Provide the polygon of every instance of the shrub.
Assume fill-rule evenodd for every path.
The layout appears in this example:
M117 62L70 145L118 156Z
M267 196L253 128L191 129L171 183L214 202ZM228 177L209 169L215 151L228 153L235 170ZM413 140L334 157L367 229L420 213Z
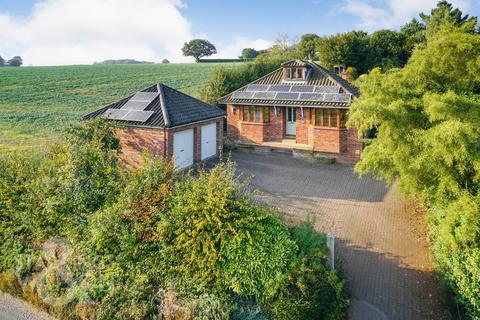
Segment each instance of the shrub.
M158 230L165 247L164 255L171 274L194 291L202 292L212 290L225 293L231 290L241 295L253 295L259 298L271 295L282 285L289 270L291 261L295 248L294 244L289 238L287 230L272 213L254 204L247 195L244 188L234 179L234 167L232 163L218 165L209 172L200 171L198 178L187 178L177 185L172 196L172 209L160 222Z
M193 318L197 320L228 320L229 318L230 309L228 305L220 300L217 296L210 294L202 294L196 301L193 314Z
M298 227L292 229L292 236L299 248L297 259L291 279L290 283L286 286L274 297L264 304L264 308L269 318L278 320L287 319L341 319L348 305L348 301L345 286L334 271L329 271L326 266L328 254L326 247L326 240L324 235L317 234L314 230L312 225L308 223L303 223Z

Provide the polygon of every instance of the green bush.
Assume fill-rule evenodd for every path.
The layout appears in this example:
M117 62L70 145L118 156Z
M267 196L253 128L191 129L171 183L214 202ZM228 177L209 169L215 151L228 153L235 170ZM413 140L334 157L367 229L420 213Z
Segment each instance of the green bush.
M342 319L345 311L348 305L348 299L345 284L339 278L335 271L329 271L327 267L328 252L326 246L326 239L324 235L317 234L314 230L312 224L304 222L299 226L291 229L293 239L299 248L295 263L294 271L291 276L290 283L286 286L275 296L267 301L264 305L265 310L270 319L284 320L291 319Z
M146 156L143 168L128 173L117 161L118 145L114 127L100 120L68 129L64 143L52 146L45 154L34 156L25 154L9 155L0 164L0 289L22 295L26 300L47 310L61 319L153 319L163 312L187 319L249 319L263 320L267 311L275 318L283 306L308 302L300 308L289 309L310 317L315 309L335 317L343 300L340 282L326 268L325 240L310 229L289 230L269 208L260 205L251 199L247 186L236 179L233 162L221 163L209 171L202 170L196 175L176 172L171 164ZM159 292L172 292L171 297L180 297L159 306ZM320 299L314 305L311 299ZM265 307L269 301L273 307Z
M232 163L218 165L210 171L200 171L198 178L187 177L177 184L171 198L171 210L160 222L158 227L159 237L163 241L166 264L169 268L169 272L177 278L175 281L188 284L191 290L202 292L212 290L225 293L231 290L241 295L251 295L261 298L272 295L285 281L296 246L289 238L288 231L272 213L254 203L247 195L246 191L234 178L234 167Z
M400 186L408 195L420 198L427 205L435 259L448 288L455 294L456 309L455 314L475 319L480 318L480 263L479 259L480 237L479 201L480 171L479 127L480 119L480 37L448 23L438 27L436 35L428 39L426 47L416 50L404 68L391 70L386 73L372 73L356 82L363 96L352 102L348 123L362 130L376 129L376 139L366 141L366 145L356 169L361 172L370 172L389 181L397 180Z
M217 296L209 294L202 294L196 301L193 314L193 318L197 320L228 320L229 318L230 310L229 305L219 299Z

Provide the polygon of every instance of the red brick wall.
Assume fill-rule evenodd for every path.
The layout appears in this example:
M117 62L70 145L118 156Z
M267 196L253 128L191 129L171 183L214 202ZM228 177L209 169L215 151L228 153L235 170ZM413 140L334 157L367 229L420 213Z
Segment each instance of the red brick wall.
M154 156L163 157L164 145L164 136L163 129L153 129L131 128L125 128L121 129L117 129L116 133L119 138L122 151L119 158L124 165L128 168L135 168L140 166L143 164L142 157L142 152L146 151L152 153Z
M338 162L354 164L360 160L361 153L362 149L362 142L358 138L357 129L353 128L348 128L344 133L342 140L342 151L338 158Z
M240 125L239 116L240 108L235 108L232 104L228 104L226 108L227 112L227 138L230 142L234 142L239 140L240 136ZM234 114L234 108L236 112Z
M275 116L275 108L270 106L270 122L265 127L264 137L264 141L275 141L277 142L282 141L285 135L285 107L277 107Z
M312 108L303 108L303 120L301 114L301 108L297 108L296 137L296 143L307 144L313 147L315 151L322 152L339 154L338 161L348 163L355 163L359 161L362 148L362 144L358 140L356 130L352 129L348 129L317 127L313 127L311 121L311 116ZM244 143L257 144L268 141L282 141L285 136L286 107L277 107L277 114L275 117L274 107L270 107L270 123L266 124L260 123L251 123L239 121L239 113L241 113L241 106L237 107L234 115L234 105L227 105L227 137L232 142L240 142Z
M227 105L227 137L230 142L238 142L254 144L258 144L267 141L280 141L284 138L285 122L285 115L284 108L280 107L277 107L277 115L275 115L274 107L270 107L270 123L258 123L244 122L239 120L239 115L242 111L241 106Z
M117 129L117 136L119 137L122 150L120 155L120 159L125 165L129 169L137 168L143 164L142 157L142 152L149 152L155 156L164 157L164 133L163 129L124 128L122 129ZM167 130L166 133L166 149L165 156L167 160L171 160L173 153L173 136L174 132L194 128L194 161L197 162L201 161L201 126L207 124L215 122L217 130L217 156L221 155L223 147L223 119L216 119Z
M312 127L313 147L315 151L325 152L332 153L340 153L340 133L342 129L335 128L319 127Z

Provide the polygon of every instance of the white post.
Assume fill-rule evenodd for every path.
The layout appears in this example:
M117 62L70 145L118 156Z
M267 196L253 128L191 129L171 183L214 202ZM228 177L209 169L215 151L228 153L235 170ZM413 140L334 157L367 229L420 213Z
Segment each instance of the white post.
M331 233L327 234L327 246L329 250L329 266L331 270L334 270L335 268L334 264L335 258L335 238Z

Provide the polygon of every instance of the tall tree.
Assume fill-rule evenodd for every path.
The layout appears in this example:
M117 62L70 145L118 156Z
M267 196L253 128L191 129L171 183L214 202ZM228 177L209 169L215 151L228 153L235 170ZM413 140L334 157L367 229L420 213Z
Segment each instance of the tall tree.
M309 33L310 34L305 34L301 36L300 42L297 44L297 48L302 56L302 58L305 58L311 60L315 59L317 55L316 54L316 44L317 40L321 37L315 34Z
M408 49L406 47L407 38L403 33L389 30L379 30L370 35L368 49L368 68L379 67L383 69L389 69L393 67L402 67L407 61L409 57Z
M405 36L406 40L405 46L405 50L411 55L415 47L420 44L425 44L426 40L425 39L425 25L415 18L401 27L400 32Z
M431 228L436 259L449 287L457 294L457 301L467 312L465 319L478 319L480 315L480 295L478 291L480 284L480 223L478 218L480 205L480 126L480 63L480 36L467 33L461 27L456 30L442 30L422 48L415 50L406 67L382 74L371 74L356 82L362 93L361 98L354 101L349 113L349 125L365 130L375 128L378 136L367 143L356 170L363 172L371 171L376 176L398 181L404 191L426 200L431 209Z
M7 61L9 62L7 62L9 66L21 66L23 63L23 61L21 57L19 56L15 56L9 60Z
M0 56L0 67L3 67L5 64L5 59L4 61L3 57Z
M216 47L211 43L207 40L201 39L194 39L185 43L182 49L183 56L190 56L194 57L197 63L202 57L209 56L213 54L217 53Z
M242 50L241 54L241 58L245 60L250 60L256 58L259 54L260 53L256 50L252 48L246 48Z
M468 15L463 15L462 11L457 8L453 8L452 4L444 0L438 2L436 7L431 10L430 15L428 15L420 12L420 16L424 23L426 27L426 33L425 35L427 40L432 38L445 24L449 24L454 26L459 27L466 32L474 33L477 25L477 17L471 17L467 14Z
M319 55L320 63L327 68L333 68L334 65L340 64L344 64L347 66L353 66L361 73L368 71L368 66L365 64L368 50L368 36L366 32L360 31L353 31L318 39L316 49Z

